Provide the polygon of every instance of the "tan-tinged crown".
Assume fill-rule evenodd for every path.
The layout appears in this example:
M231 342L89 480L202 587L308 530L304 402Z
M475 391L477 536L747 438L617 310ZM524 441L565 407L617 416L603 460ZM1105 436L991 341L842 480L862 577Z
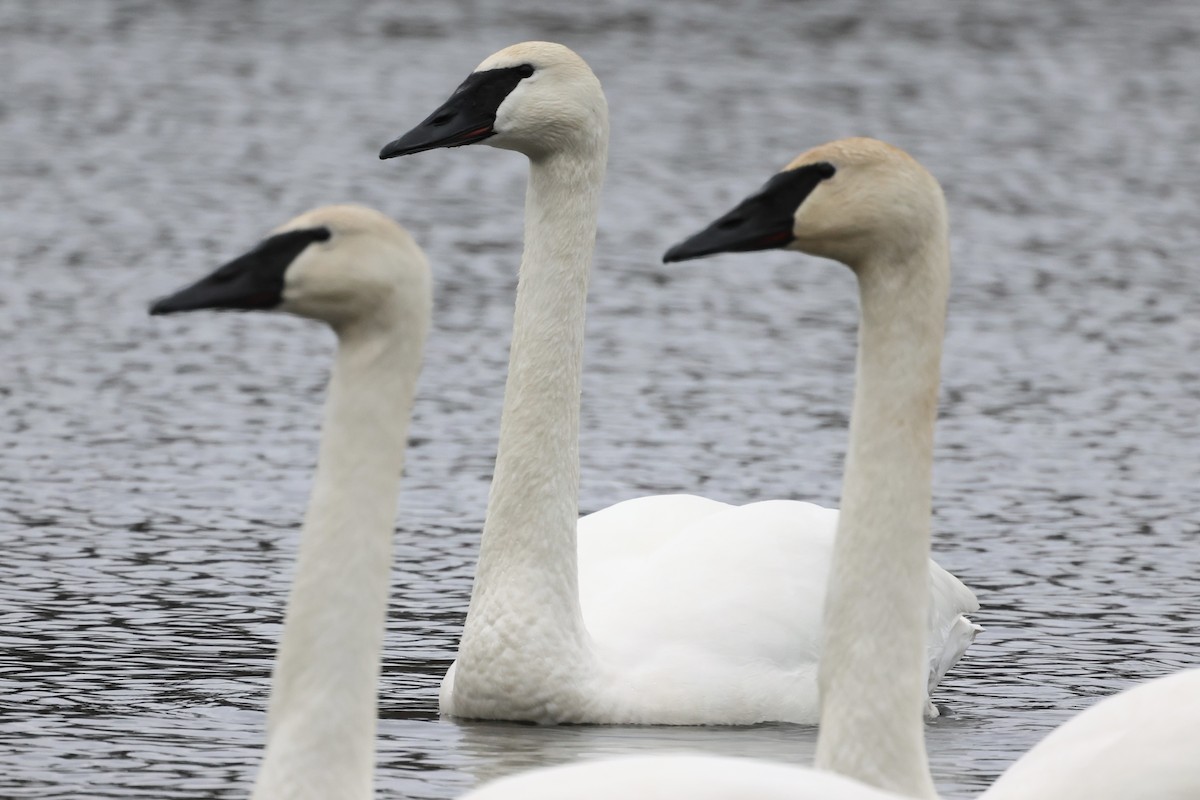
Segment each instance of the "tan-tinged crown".
M330 231L330 239L309 245L288 268L284 276L283 301L279 309L339 326L383 312L422 319L429 317L431 279L426 258L407 230L383 213L364 206L345 204L325 206L308 211L279 226L273 233L323 227Z
M784 168L788 171L813 164L829 163L837 170L833 176L821 182L796 210L791 249L836 259L857 268L867 261L895 261L934 241L945 241L947 218L944 196L936 179L913 157L900 148L872 138L857 137L838 140L815 147L799 155Z

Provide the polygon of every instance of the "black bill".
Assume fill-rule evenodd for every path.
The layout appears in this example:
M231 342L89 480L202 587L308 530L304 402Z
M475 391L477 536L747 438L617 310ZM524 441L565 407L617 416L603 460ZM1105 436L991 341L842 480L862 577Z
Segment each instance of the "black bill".
M387 145L380 152L380 160L445 147L455 147L479 142L493 135L497 111L503 102L522 80L533 74L534 68L528 64L471 73L448 100L415 128Z
M283 301L284 274L293 261L314 241L327 241L331 236L330 230L324 227L283 232L270 237L249 252L226 264L199 281L153 303L149 314L156 315L204 309L226 309L249 310L274 308Z
M670 248L663 256L664 262L678 262L724 252L745 252L785 247L794 240L793 230L795 213L808 195L824 180L833 176L836 171L832 164L822 162L779 173L770 179L759 192L751 196L703 230Z

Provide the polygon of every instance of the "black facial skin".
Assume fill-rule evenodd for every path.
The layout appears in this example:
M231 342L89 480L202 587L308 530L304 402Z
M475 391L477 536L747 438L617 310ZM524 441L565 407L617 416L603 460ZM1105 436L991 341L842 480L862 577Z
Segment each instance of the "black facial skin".
M837 170L832 164L822 162L779 173L770 179L759 192L751 196L703 230L669 249L663 257L664 262L678 262L724 252L744 252L785 247L794 240L793 230L795 213L805 199L822 181L833 177Z
M475 143L493 136L497 109L521 81L534 73L534 66L527 64L473 73L459 86L448 100L424 121L404 135L385 146L378 155L381 160L443 147L455 147Z
M204 309L257 310L274 308L282 302L285 272L294 260L313 242L330 240L332 233L326 226L285 232L267 238L252 250L219 268L207 277L152 304L148 313L156 315Z

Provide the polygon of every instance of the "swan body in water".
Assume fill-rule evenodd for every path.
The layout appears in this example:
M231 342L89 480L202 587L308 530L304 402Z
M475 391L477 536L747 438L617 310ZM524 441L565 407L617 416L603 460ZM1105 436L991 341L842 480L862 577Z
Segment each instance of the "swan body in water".
M396 500L423 346L431 311L431 280L425 257L405 230L381 213L358 206L328 206L308 212L283 225L253 249L198 282L154 303L150 313L164 314L205 309L282 310L328 323L337 335L337 351L327 394L319 455L272 680L266 748L253 793L254 800L368 800L373 793L378 684L390 579Z
M553 767L502 778L470 793L463 800L606 800L615 796L665 800L894 800L936 797L925 754L922 717L926 672L921 640L925 632L933 430L949 273L948 239L944 198L935 179L905 152L870 138L832 142L802 154L757 192L713 224L666 252L665 261L679 261L717 253L783 248L842 261L857 274L861 303L857 380L840 516L827 598L820 680L822 707L815 769L748 759L701 755L640 755ZM983 800L1182 800L1200 797L1200 668L1147 682L1099 702L1058 728L1009 768L982 796Z
M430 118L382 149L381 159L480 142L526 154L530 163L524 241L499 447L470 605L456 661L443 681L439 706L449 716L556 723L670 724L749 724L767 721L814 723L818 718L817 663L821 654L822 604L831 567L839 512L796 501L770 501L738 507L684 494L634 499L578 520L580 398L585 304L608 141L608 112L599 82L582 58L559 44L528 42L507 48L486 59ZM920 631L904 631L925 649L923 686L930 689L971 643L977 629L963 616L979 606L964 584L925 557L922 563L924 590L934 597ZM899 599L875 591L883 619Z

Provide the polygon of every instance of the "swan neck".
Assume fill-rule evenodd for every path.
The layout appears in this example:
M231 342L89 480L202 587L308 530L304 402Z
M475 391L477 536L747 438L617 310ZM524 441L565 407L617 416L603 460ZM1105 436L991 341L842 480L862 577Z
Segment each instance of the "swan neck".
M923 713L927 695L926 630L928 618L932 451L949 274L948 254L943 233L904 260L858 265L861 305L857 377L839 523L825 610L823 651L819 674L822 711L816 765L909 797L935 797L924 746Z
M372 794L378 681L388 599L396 502L425 330L423 322L398 320L394 326L369 325L341 327L334 369L329 383L316 474L302 529L298 557L274 671L268 717L267 749L253 795L258 800L317 795L368 799Z
M457 686L468 680L477 646L480 668L505 669L514 666L495 663L497 647L510 633L522 642L554 644L555 655L549 660L533 646L505 652L520 661L533 681L539 664L569 662L573 651L585 653L587 645L578 596L576 538L579 486L579 424L584 326L588 279L595 242L599 196L606 154L601 146L591 152L560 154L532 160L526 202L524 253L519 273L514 323L496 463L481 544L480 557L459 657Z

